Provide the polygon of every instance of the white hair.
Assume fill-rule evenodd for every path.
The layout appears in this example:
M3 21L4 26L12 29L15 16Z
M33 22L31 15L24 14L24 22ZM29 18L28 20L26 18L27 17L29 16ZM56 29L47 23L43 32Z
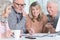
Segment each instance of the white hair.
M54 3L56 3L58 6L58 0L48 0L47 3L47 4L51 2Z
M60 9L59 4L59 0L48 0L47 2L47 6L49 3L55 3L58 8L58 12L59 11L59 7Z

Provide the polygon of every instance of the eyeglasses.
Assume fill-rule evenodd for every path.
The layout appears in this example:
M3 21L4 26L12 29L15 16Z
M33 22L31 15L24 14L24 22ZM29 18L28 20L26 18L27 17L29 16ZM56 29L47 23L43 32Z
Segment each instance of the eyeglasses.
M15 2L13 2L19 6L20 5L21 6L25 6L27 4L19 4Z

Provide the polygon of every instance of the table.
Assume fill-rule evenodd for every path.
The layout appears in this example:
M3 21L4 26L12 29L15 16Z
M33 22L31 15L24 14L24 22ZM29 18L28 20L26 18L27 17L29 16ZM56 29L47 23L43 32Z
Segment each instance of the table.
M53 35L53 37L52 36L49 36L48 34L43 34L44 33L34 34L36 36L36 39L28 39L28 38L25 38L26 36L22 36L22 37L17 39L17 38L13 38L12 36L11 38L4 38L4 39L0 39L0 40L59 40L60 39L60 35L57 35L57 34L50 34L50 35ZM40 37L37 36L36 35L41 35ZM45 35L45 36L42 36L42 35ZM48 36L47 36L48 35Z

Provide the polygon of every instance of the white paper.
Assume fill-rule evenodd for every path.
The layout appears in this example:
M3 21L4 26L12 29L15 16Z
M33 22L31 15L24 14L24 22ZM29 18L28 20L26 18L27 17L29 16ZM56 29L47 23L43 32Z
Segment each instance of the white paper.
M14 31L14 36L15 38L19 38L20 36L20 34L21 30L12 30L13 33Z
M59 32L60 30L60 18L59 16L58 22L56 28L56 30L54 31Z

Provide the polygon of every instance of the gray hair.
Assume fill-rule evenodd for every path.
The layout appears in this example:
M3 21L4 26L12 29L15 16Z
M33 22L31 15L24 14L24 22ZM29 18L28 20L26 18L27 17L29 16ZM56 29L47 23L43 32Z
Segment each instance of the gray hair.
M47 4L51 2L54 3L56 3L58 6L58 0L48 0L47 3Z

